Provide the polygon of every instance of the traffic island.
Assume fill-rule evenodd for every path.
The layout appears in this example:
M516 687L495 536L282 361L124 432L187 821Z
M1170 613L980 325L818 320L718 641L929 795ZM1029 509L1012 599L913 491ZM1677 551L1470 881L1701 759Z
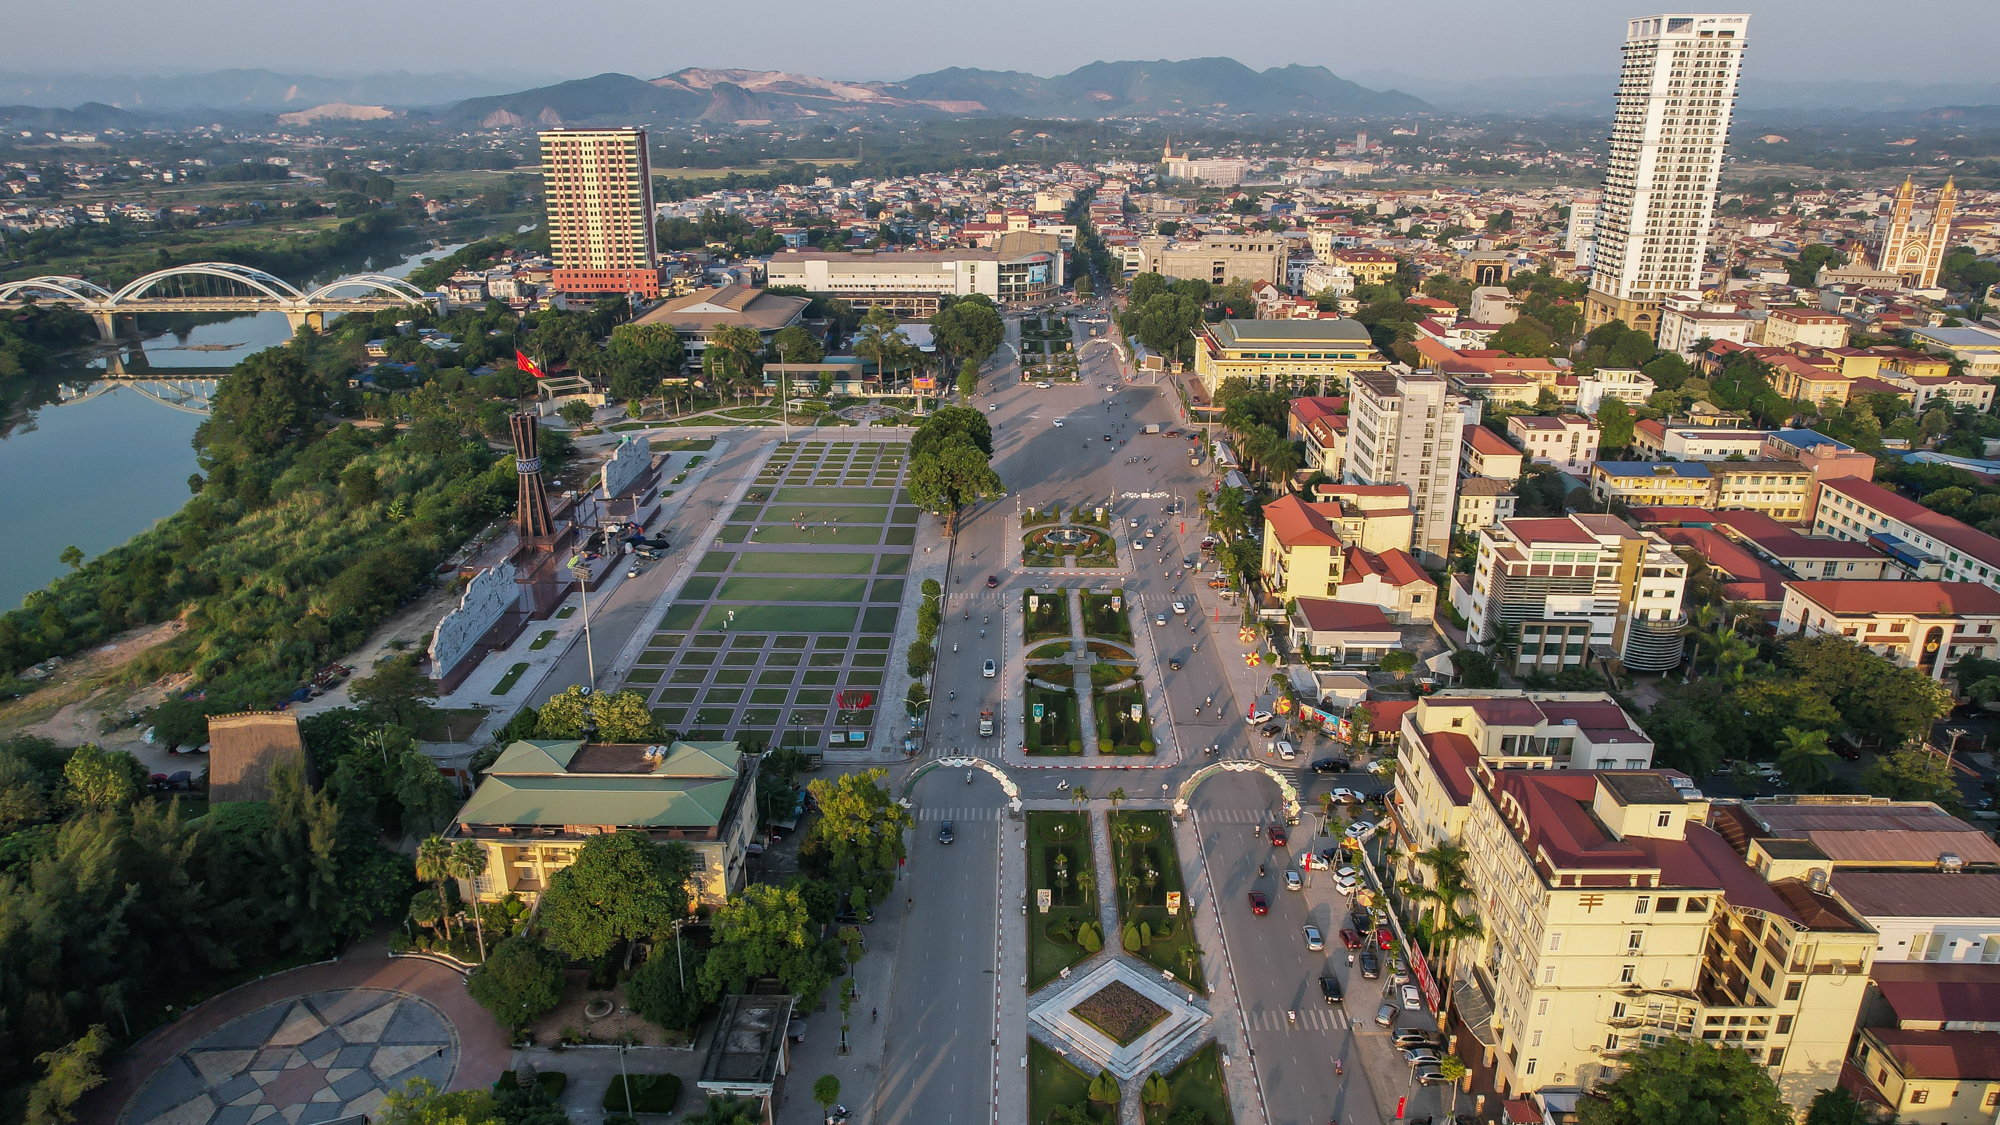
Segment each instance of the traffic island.
M1034 991L1103 947L1088 817L1083 813L1031 812L1025 816L1028 845L1029 937L1029 988ZM1050 899L1045 908L1040 899L1045 891Z
M1083 973L1049 987L1030 1002L1029 1025L1056 1050L1085 1070L1108 1070L1124 1086L1180 1056L1208 1023L1211 1015L1194 994L1127 957L1111 957ZM1134 1036L1123 1043L1085 1017L1090 1014L1115 1015L1114 1024ZM1136 1001L1143 1001L1151 1009L1142 1009Z
M1023 642L1032 645L1041 641L1071 637L1071 625L1067 597L1062 589L1050 591L1031 591L1024 593L1022 603L1024 625Z
M1198 989L1205 989L1200 946L1196 942L1168 814L1161 810L1110 812L1109 823L1119 910L1120 943L1126 951Z
M1131 686L1098 692L1093 701L1100 752L1115 755L1150 755L1155 754L1156 746L1146 712L1143 681L1129 679ZM1103 664L1092 667L1095 673Z
M1078 702L1073 692L1030 683L1024 695L1024 746L1029 755L1051 755L1074 756L1083 753L1078 716Z
M1083 591L1083 631L1087 636L1108 638L1130 646L1134 640L1131 619L1131 607L1121 588L1102 591Z

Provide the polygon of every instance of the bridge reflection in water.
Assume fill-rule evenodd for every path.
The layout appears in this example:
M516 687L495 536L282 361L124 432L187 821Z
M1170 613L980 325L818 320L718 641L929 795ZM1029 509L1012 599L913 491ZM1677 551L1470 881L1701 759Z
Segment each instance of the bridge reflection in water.
M141 395L178 411L204 417L209 416L211 403L220 381L218 377L184 377L178 378L127 377L105 379L85 384L66 384L60 390L57 406L84 402L120 388L129 388Z

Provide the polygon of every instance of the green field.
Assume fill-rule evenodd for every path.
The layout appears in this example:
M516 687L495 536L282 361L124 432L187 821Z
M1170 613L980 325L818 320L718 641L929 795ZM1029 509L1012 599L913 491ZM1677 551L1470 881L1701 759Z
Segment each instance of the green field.
M876 567L876 556L872 554L844 552L745 552L736 573L791 574L870 574Z
M861 602L864 598L868 583L861 579L808 577L794 578L762 577L730 577L722 585L716 596L721 601L781 602Z
M736 614L729 628L733 631L800 629L816 632L853 632L859 610L849 607L758 604L738 607L717 607L710 609L703 621L702 628L717 629L723 628L731 608Z
M800 530L789 523L767 524L758 525L750 542L756 544L826 544L848 546L874 546L882 542L883 532L880 526L838 526L830 528L812 527ZM727 537L730 531L741 529L725 528L721 536Z
M776 504L858 504L887 505L893 501L894 488L829 486L791 486L778 488L771 501Z

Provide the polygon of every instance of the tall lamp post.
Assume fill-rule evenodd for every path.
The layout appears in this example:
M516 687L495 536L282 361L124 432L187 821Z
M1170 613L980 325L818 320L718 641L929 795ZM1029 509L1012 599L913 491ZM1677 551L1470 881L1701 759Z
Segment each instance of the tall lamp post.
M571 570L578 575L580 592L582 599L581 612L585 637L589 687L594 691L596 684L594 661L594 651L592 646L588 605L588 584L590 580L589 569L579 554L571 558Z
M781 426L783 431L784 440L789 441L788 376L785 346L781 343L776 345L780 355Z

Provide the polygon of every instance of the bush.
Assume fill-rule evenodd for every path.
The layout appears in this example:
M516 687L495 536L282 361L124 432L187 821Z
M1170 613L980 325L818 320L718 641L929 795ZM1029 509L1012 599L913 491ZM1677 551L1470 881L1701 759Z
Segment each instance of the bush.
M1149 755L1154 754L1156 750L1156 743L1151 739L1143 739L1140 744L1140 748L1143 753Z
M1092 954L1102 949L1102 939L1099 933L1097 924L1093 922L1085 922L1077 931L1077 942L1087 953Z
M1121 938L1121 942L1125 950L1130 953L1139 953L1145 944L1140 930L1134 926L1129 925L1124 928Z
M1100 754L1108 756L1112 754L1113 750L1113 744L1109 738L1100 738L1098 741L1098 750Z
M539 1071L533 1073L533 1081L541 1093L552 1101L560 1097L567 1084L567 1076L565 1072L557 1071ZM496 1092L520 1087L516 1071L506 1070L501 1073L493 1088Z
M1081 755L1083 751L1083 745L1080 739L1072 739L1069 744L1069 750L1072 755Z
M631 1092L631 1109L638 1113L669 1113L674 1110L681 1092L681 1078L672 1074L641 1074L629 1076ZM603 1099L602 1108L621 1114L627 1109L625 1087L627 1076L622 1075L613 1078Z
M560 1000L563 984L560 959L553 953L527 937L512 937L495 947L486 961L471 971L467 980L467 993L506 1027L524 1026L556 1006Z

